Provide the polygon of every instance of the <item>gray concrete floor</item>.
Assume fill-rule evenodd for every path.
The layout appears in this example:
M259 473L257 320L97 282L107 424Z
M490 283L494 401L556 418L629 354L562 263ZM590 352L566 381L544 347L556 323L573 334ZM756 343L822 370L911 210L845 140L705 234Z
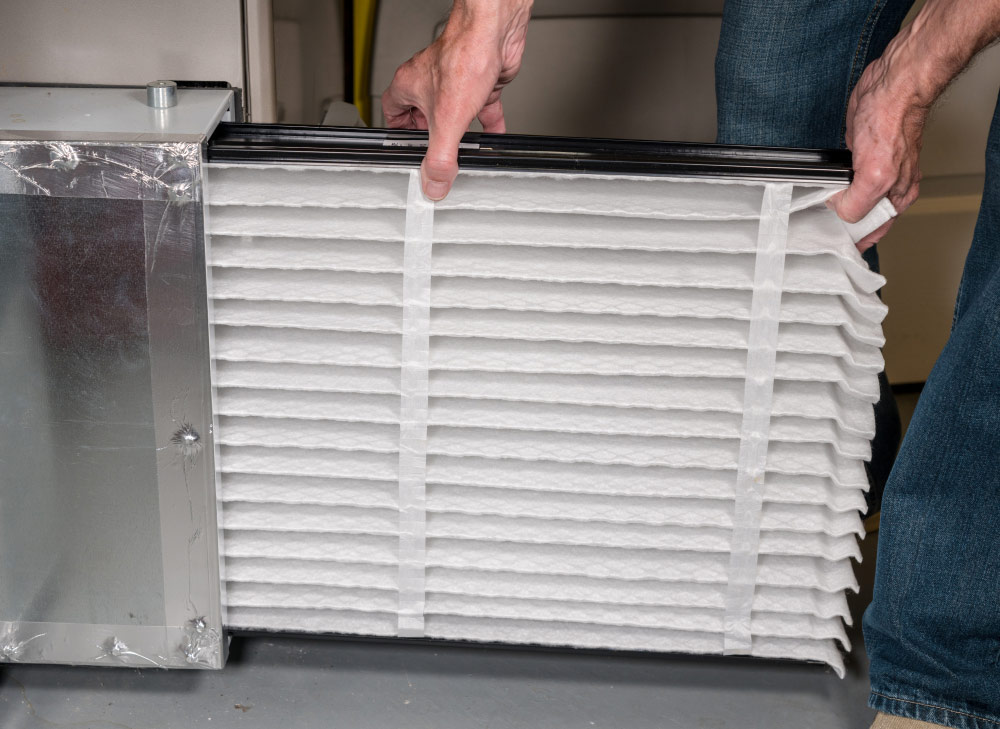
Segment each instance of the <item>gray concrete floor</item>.
M862 591L850 599L856 625L849 631L854 650L847 658L847 677L841 680L825 666L740 658L531 650L346 640L294 636L234 637L224 671L173 671L7 664L0 668L0 729L192 729L380 729L402 727L413 729L867 729L874 713L867 708L868 666L858 622L871 594L877 534L872 534L862 543L863 561L856 567Z
M750 659L559 652L367 642L298 637L235 637L227 667L221 672L171 671L12 665L0 668L0 729L188 729L193 727L219 729L380 729L400 726L409 729L590 729L867 729L873 715L866 705L868 691L867 662L858 624L850 632L855 651L848 658L848 676L841 681L826 667ZM857 568L862 591L851 599L856 622L870 599L877 533L863 542L864 560ZM900 397L905 427L918 396Z
M858 639L846 680L819 666L734 658L597 654L357 642L292 637L272 638L235 638L228 667L220 672L172 671L10 665L0 673L0 725L5 729L48 729L54 726L79 729L296 728L349 728L404 727L408 729L489 728L563 729L568 727L712 729L866 729L873 715L867 707L867 664Z

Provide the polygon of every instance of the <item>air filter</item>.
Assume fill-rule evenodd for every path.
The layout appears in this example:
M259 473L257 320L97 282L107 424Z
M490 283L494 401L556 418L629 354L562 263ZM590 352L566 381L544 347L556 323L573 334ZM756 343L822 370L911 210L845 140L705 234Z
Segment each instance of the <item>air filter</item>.
M363 136L334 145L306 136L281 146L231 126L211 148L207 192L213 366L229 627L237 628L691 653L733 653L826 662L842 675L848 590L857 590L850 559L857 558L870 445L885 310L875 293L884 280L867 269L853 239L889 218L886 205L853 230L823 204L847 182L848 165L816 153L643 145L507 141L522 151L468 150L452 193L438 204L422 198L412 137Z

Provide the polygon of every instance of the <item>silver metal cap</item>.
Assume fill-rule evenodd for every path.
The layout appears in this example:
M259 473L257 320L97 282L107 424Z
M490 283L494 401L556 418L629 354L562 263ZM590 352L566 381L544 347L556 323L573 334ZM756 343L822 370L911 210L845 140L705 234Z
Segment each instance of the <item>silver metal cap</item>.
M175 106L177 102L177 85L175 81L159 80L147 84L147 105L154 108L167 108Z

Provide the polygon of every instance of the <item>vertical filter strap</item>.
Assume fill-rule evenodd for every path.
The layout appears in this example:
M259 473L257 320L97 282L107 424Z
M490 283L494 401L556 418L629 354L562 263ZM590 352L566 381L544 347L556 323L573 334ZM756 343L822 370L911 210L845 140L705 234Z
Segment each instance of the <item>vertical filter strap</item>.
M399 456L399 511L398 636L419 638L424 632L426 541L426 477L431 269L434 205L422 195L419 169L410 172L406 212L404 242L402 347Z
M766 184L763 197L757 243L748 344L743 413L735 490L735 499L724 625L724 654L749 654L751 650L751 613L755 590L761 520L778 335L783 276L793 185L784 184Z

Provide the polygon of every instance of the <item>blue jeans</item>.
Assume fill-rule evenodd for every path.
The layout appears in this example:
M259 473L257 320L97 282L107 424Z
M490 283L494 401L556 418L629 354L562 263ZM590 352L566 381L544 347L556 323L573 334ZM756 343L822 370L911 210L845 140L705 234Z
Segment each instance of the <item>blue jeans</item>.
M1000 484L1000 104L989 137L984 198L958 298L952 334L925 387L884 491L874 598L864 617L865 641L870 660L871 707L884 712L963 729L1000 729ZM910 6L912 0L727 0L716 68L720 143L818 147L842 147L847 99L865 66L881 54Z

